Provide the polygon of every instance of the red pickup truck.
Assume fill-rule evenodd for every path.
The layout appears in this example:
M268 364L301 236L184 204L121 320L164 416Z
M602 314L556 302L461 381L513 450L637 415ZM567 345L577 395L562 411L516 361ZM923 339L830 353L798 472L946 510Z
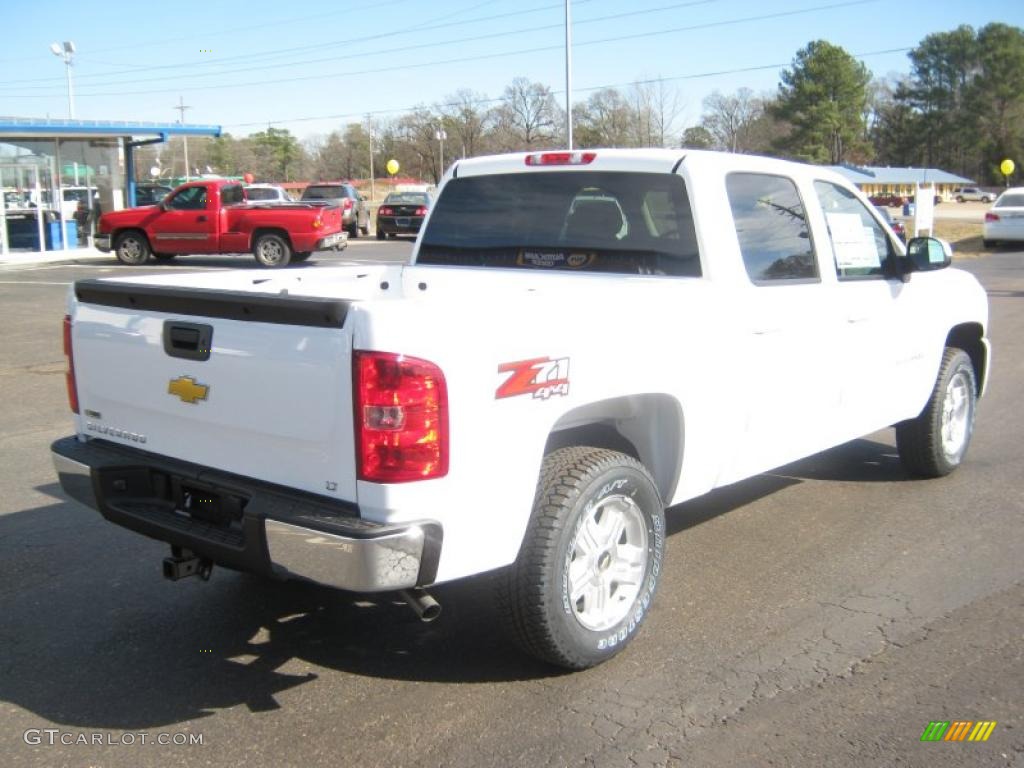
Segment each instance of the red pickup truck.
M145 263L151 255L160 260L166 260L180 254L208 254L252 252L259 264L266 267L283 267L291 263L305 260L316 250L345 248L348 236L342 231L342 213L339 207L318 203L264 204L247 201L242 183L225 180L204 180L183 184L172 191L158 204L108 213L101 217L94 245L104 253L113 250L122 264L137 265Z

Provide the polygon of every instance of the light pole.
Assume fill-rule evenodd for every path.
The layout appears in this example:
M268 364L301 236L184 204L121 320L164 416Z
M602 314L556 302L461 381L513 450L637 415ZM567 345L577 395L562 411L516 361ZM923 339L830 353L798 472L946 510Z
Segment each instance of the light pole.
M55 42L50 45L50 49L53 54L57 56L62 57L65 64L67 91L69 119L75 119L71 70L73 56L76 51L75 44L71 41L64 41L62 44Z
M565 47L566 69L566 125L567 149L572 150L573 146L572 121L572 104L571 100L572 84L572 69L571 48L572 44L571 31L571 9L570 4L571 0L565 0Z
M185 171L184 178L186 184L190 179L190 174L187 141L187 135L182 133ZM178 111L180 115L179 120L179 124L184 125L184 111L192 108L183 104L183 97L179 95L179 105L173 108Z
M439 140L440 150L440 163L438 179L439 184L444 172L444 160L443 147L444 141L447 137L443 127L439 127L435 134L436 138Z

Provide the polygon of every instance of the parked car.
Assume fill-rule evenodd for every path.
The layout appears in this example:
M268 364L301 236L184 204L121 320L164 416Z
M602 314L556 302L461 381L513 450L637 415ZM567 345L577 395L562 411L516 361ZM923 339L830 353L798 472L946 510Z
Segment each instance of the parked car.
M353 239L358 237L360 233L369 234L370 219L369 210L364 198L352 184L345 182L324 182L309 185L303 192L300 200L304 202L309 201L326 201L341 208L343 219L343 227L348 233L349 237Z
M999 196L994 205L985 215L983 227L983 245L987 248L992 248L1004 241L1024 241L1024 187L1014 187L1006 190Z
M991 203L995 198L995 194L983 190L977 187L964 187L954 190L953 195L954 199L959 203L970 201L978 201L986 203Z
M876 206L891 207L902 207L905 201L904 197L894 194L881 194L871 196L868 198L871 203Z
M137 184L135 192L135 198L136 206L156 205L174 189L170 186L161 184Z
M279 203L294 202L282 186L271 184L250 184L245 187L245 192L246 200L250 202L269 203Z
M901 241L906 242L906 231L903 223L893 218L886 207L875 205L876 208L882 217Z
M402 192L389 194L377 210L376 227L376 238L382 240L389 236L406 235L416 235L420 229L430 205L430 197L425 193Z

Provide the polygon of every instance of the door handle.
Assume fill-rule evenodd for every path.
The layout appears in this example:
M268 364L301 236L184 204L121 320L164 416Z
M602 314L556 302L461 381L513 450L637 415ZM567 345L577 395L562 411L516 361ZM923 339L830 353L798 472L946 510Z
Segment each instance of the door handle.
M203 222L207 221L207 217L204 215L200 215L196 218L198 222Z

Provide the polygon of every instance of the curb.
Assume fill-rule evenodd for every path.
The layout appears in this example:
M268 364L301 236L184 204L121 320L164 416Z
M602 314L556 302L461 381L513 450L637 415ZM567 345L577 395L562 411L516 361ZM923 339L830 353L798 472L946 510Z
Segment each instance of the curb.
M56 253L52 255L44 254L28 254L0 259L0 271L15 271L46 266L72 265L79 264L86 265L98 261L113 259L113 254L107 254L92 250L84 250L82 253L65 255L61 253Z

